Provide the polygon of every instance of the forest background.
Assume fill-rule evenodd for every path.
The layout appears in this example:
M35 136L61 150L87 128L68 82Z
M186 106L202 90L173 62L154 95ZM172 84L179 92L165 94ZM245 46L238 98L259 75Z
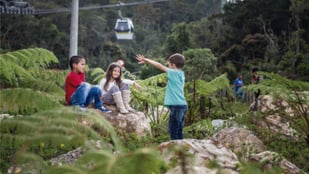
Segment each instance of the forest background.
M118 17L118 9L111 9L83 11L79 13L78 53L86 57L90 72L87 72L87 81L95 83L110 63L120 58L126 60L126 69L148 89L138 93L133 90L134 96L132 105L152 120L151 129L153 136L141 140L131 135L118 135L121 141L125 142L126 148L133 151L141 147L158 144L170 140L166 129L168 114L159 109L162 104L166 78L152 67L138 65L134 56L140 53L164 63L169 55L176 52L183 53L187 58L185 68L187 82L185 87L189 108L186 120L186 137L201 139L216 132L210 121L214 119L232 119L245 125L263 140L268 149L279 153L305 171L309 171L308 159L309 129L308 111L303 105L308 105L308 96L304 95L309 89L309 44L309 1L301 0L279 0L275 1L259 0L246 0L226 4L223 9L220 0L171 0L165 2L121 8L122 15L133 19L135 35L133 40L121 41L116 39L113 28ZM68 70L71 13L59 13L39 15L17 15L1 14L0 85L0 113L16 115L15 119L3 119L0 123L1 142L0 155L1 172L5 173L15 162L15 153L28 150L47 160L86 144L87 140L99 139L108 144L112 140L117 145L115 133L111 138L104 133L103 128L111 127L95 114L89 113L78 118L91 118L95 123L91 129L76 122L76 113L73 108L63 106L63 82ZM224 97L221 91L231 89L230 83L234 81L238 73L243 73L245 77L244 81L249 90L250 72L253 67L257 67L266 78L257 85L251 85L253 90L260 89L264 93L271 94L289 102L295 111L296 117L290 118L283 105L280 111L286 123L290 123L302 138L297 141L276 134L268 130L255 127L256 119L265 119L266 115L248 111L250 102L235 102L232 92ZM37 9L71 8L71 0L38 1L27 0ZM119 1L84 0L80 2L80 7L111 4L117 4ZM161 170L160 164L155 165L149 160L143 160L151 162L143 168L154 171L148 166L154 166L156 170ZM136 173L127 169L136 167L131 164L120 166L128 173ZM105 148L110 150L107 161L114 161L113 149ZM121 159L127 160L127 153L118 155L116 159ZM43 162L38 170L49 163ZM75 170L84 167L77 164ZM141 161L134 163L139 166ZM42 124L49 125L45 128Z
M89 67L100 67L104 69L112 62L119 58L126 60L126 67L130 72L139 74L142 79L159 73L153 69L148 67L139 71L141 67L136 64L135 55L140 53L152 58L164 58L175 52L182 52L189 49L204 48L209 48L215 57L215 61L212 70L199 77L204 80L210 80L218 75L227 72L230 80L234 79L239 72L245 73L245 78L249 78L246 74L254 66L263 71L280 73L282 75L295 79L308 81L309 63L309 20L308 1L300 0L288 0L268 1L252 0L238 1L234 3L227 3L222 10L221 0L172 0L165 2L125 7L121 8L122 15L132 19L135 27L135 33L134 40L124 41L116 40L113 28L118 17L118 9L108 9L80 11L79 16L78 53L87 57ZM53 52L59 60L58 64L53 65L53 68L64 69L68 68L70 30L70 23L71 17L70 13L59 13L57 14L31 15L15 15L1 14L1 53L26 48L37 47L44 48ZM28 2L37 9L71 8L71 0L51 1L44 0L38 1L29 0ZM80 2L80 7L97 5L118 4L116 0L84 0ZM194 73L195 69L189 68L187 74ZM206 59L202 56L198 59Z

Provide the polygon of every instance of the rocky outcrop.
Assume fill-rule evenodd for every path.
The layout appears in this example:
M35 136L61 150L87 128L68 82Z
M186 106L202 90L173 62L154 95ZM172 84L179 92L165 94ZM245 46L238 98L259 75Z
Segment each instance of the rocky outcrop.
M227 128L221 130L213 136L214 139L227 147L229 147L232 151L236 153L241 152L246 152L248 156L248 153L252 153L261 152L265 150L265 148L262 141L257 138L252 132L243 128Z
M201 171L208 171L204 167L210 165L214 161L223 169L235 171L239 162L236 155L230 150L224 146L213 140L205 140L187 139L182 140L174 140L163 143L159 145L159 149L161 153L162 159L168 164L172 164L177 158L180 163L182 163L181 159L185 159L185 163L186 165L185 169L180 166L176 166L172 170L168 171L169 174L174 173L176 174L179 170L185 170L187 169L193 173L201 173Z
M132 112L125 114L123 114L118 111L115 106L113 106L109 105L108 108L112 110L112 113L101 113L118 131L122 132L131 133L135 133L139 137L147 135L148 133L151 134L151 129L150 122L146 117L144 113L135 111L136 112Z
M252 154L250 157L250 161L254 161L264 164L264 168L271 168L275 166L278 167L278 166L283 169L285 174L298 174L301 172L300 169L289 161L283 158L277 153L275 152L266 151L256 154Z
M283 135L286 137L294 139L297 139L297 131L290 127L290 126L289 122L288 122L281 117L277 115L269 115L263 120L259 120L257 123L258 127L262 129L269 129L271 132L281 134L279 135Z
M158 148L161 154L161 159L165 161L170 166L174 166L165 173L168 174L178 174L182 173L191 174L215 174L219 173L228 174L238 174L240 161L235 153L240 154L241 162L259 162L266 170L275 167L280 167L283 171L284 174L300 174L301 170L296 166L275 152L266 151L262 141L257 138L251 131L241 128L228 128L220 131L211 138L203 140L190 139L176 140L161 143Z

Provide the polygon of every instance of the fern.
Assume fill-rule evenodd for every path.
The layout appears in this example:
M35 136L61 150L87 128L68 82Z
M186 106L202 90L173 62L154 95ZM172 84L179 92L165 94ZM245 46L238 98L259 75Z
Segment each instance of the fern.
M61 105L58 101L52 98L52 97L45 93L39 92L34 91L30 89L14 88L16 89L9 89L1 90L0 93L0 113L19 114L30 114L34 113L38 111L50 109L58 107L62 106Z
M197 94L205 96L210 96L210 95L215 93L219 91L219 90L228 89L229 89L229 81L226 76L226 74L223 74L209 82L207 82L203 80L198 80L195 82L196 84L196 90ZM186 86L188 88L192 88L194 87L194 82L189 82L191 83L187 83Z
M140 100L144 102L148 103L152 105L158 106L159 105L163 105L165 90L165 86L167 82L167 78L165 73L163 73L146 79L138 82L142 87L142 91L138 91L133 88L132 89L133 96Z
M22 117L17 117L13 119L5 119L0 122L0 140L1 144L0 155L0 161L1 171L6 171L9 165L14 159L18 158L16 152L26 153L31 152L38 155L44 159L48 159L63 153L65 153L78 147L86 145L86 142L93 140L100 140L104 137L109 137L114 146L116 151L121 152L122 150L122 146L112 125L105 119L97 111L93 110L88 111L81 114L71 107L61 107L56 110L48 110L43 112L39 112L30 116ZM92 126L87 124L83 124L83 122L94 123L96 124L96 129Z
M37 68L43 68L47 67L50 63L58 63L58 60L55 55L51 52L45 49L41 48L28 48L30 49L26 49L18 50L13 52L9 52L1 55L5 60L20 66L26 69Z
M24 87L47 92L52 92L61 93L65 75L59 72L57 76L54 70L53 74L52 72L47 70L43 70L51 63L57 63L58 61L54 54L47 50L39 48L33 48L31 49L26 49L10 52L4 54L0 54L0 62L1 68L0 73L1 81L1 88L5 88Z
M0 57L0 82L1 88L17 87L20 86L20 82L26 81L33 80L33 78L30 73L25 70L25 69L18 65L5 60L1 54Z
M105 151L91 151L83 155L74 166L64 166L56 167L46 172L49 173L62 173L69 170L72 171L84 171L80 173L85 173L85 171L89 171L86 173L99 174L103 173L110 174L108 173L129 174L135 173L144 174L150 174L148 173L158 174L160 173L160 169L163 165L163 162L159 158L159 154L153 149L144 148L138 150L134 152L115 154L109 153Z
M48 85L52 85L52 87L50 87L51 91L59 91L59 90L63 91L63 87L66 76L68 73L68 71L52 70L40 68L40 69L33 71L30 72L32 76L36 79L38 80L36 81L40 81L43 83L51 83ZM44 90L37 89L37 90L44 91Z
M105 71L101 68L96 68L94 69L93 69L91 73L91 77L92 77L94 82L97 83L99 83L101 79L103 79L105 76Z

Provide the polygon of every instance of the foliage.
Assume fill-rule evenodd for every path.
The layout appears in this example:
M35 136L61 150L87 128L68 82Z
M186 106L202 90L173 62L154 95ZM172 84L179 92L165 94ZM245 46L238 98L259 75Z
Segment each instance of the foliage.
M91 151L85 154L77 161L75 165L71 166L67 165L55 167L50 169L47 173L58 173L69 172L85 174L90 172L91 173L114 173L125 174L138 173L145 174L152 173L157 174L161 173L160 169L164 166L163 162L158 158L159 156L157 152L152 149L144 148L131 152L116 154L109 153L105 151Z
M302 170L307 171L309 171L309 164L305 161L308 161L309 157L309 149L303 147L307 146L306 142L303 140L296 141L292 141L288 138L280 136L274 135L272 135L270 140L266 142L265 143L268 149L279 153L286 158L291 162L296 165L298 166L302 166Z
M213 109L217 106L221 106L221 109L224 109L223 103L224 104L227 97L231 96L232 92L230 88L229 87L229 81L226 76L226 74L222 74L211 81L207 82L203 80L199 80L188 83L187 83L185 88L186 90L186 97L188 101L189 109L187 115L188 120L189 124L194 122L198 120L198 116L203 119L204 118L210 115Z
M220 90L222 90L229 86L229 81L226 77L226 74L222 74L209 82L207 82L203 80L197 80L195 85L197 86L196 91L196 93L200 95L209 96ZM188 86L188 88L192 88L194 84L192 82L187 84Z
M94 68L91 73L91 77L93 78L94 83L98 84L102 78L103 79L105 76L105 71L101 68Z
M217 74L216 75L217 70L216 66L217 62L217 59L213 54L210 49L206 48L202 49L190 49L183 52L184 55L186 59L184 70L186 73L186 77L187 81L199 80L200 79L207 81L212 80Z
M142 87L142 92L136 91L138 90L132 89L132 91L133 95L140 100L149 104L156 105L163 105L164 95L165 90L165 86L167 82L167 78L165 73L161 73L163 74L156 75L139 82L138 82Z
M189 35L189 32L185 23L180 23L172 27L172 33L167 37L166 41L166 45L167 53L170 54L176 53L178 52L180 53L190 48L192 44L191 43Z
M216 130L216 128L212 125L211 120L212 119L204 119L184 128L184 132L186 137L188 137L196 139L205 139L207 137L212 137Z
M31 48L29 49L24 49L6 53L0 55L1 71L0 69L1 84L1 88L14 88L19 87L30 88L36 90L47 92L63 93L62 88L62 84L64 80L64 73L53 71L47 70L45 69L49 64L58 62L58 60L53 53L47 50L40 48ZM46 73L41 73L44 71Z
M292 109L295 116L291 117L288 113L279 113L291 122L292 126L302 134L309 145L309 121L308 108L307 108L309 101L309 97L306 91L309 91L309 83L300 81L290 80L275 74L269 73L260 73L265 76L266 80L263 80L261 84L256 86L260 86L262 91L268 92L272 94L276 99L280 99L287 102L289 107ZM280 106L282 109L286 107L281 102Z
M15 114L29 115L39 111L51 109L59 107L60 105L59 101L53 96L47 93L40 92L32 90L33 89L19 88L15 88L13 89L12 88L8 89L0 90L0 113L7 113L17 115Z
M81 113L71 108L63 108L41 112L25 117L16 117L13 119L5 119L0 122L1 142L1 171L5 171L9 165L12 165L18 158L19 153L31 152L39 156L45 160L74 149L81 146L84 146L86 141L93 140L99 140L103 137L110 137L111 141L117 151L122 151L122 149L113 127L96 111L89 111ZM91 122L96 122L96 129L90 125L85 127L84 122L93 123ZM108 145L104 146L108 148Z

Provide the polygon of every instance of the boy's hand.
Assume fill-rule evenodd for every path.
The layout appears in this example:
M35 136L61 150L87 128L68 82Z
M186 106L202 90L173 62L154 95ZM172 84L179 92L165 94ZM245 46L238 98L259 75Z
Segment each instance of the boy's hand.
M137 54L136 57L137 61L138 59L138 64L144 64L145 62L145 57L143 55L139 54Z

